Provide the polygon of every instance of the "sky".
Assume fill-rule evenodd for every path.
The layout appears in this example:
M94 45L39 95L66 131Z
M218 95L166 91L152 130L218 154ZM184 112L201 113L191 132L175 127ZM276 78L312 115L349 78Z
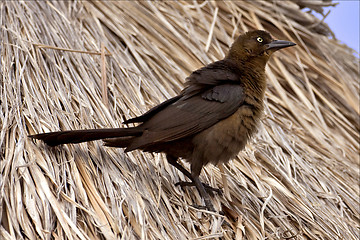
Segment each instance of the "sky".
M359 15L360 11L360 0L340 0L336 1L334 0L333 3L339 3L338 6L325 8L324 11L325 15L330 9L330 14L325 18L324 22L326 22L334 33L337 39L343 43L347 44L350 47L354 49L359 53L359 29L360 29L359 25L360 19ZM319 18L322 19L322 17Z

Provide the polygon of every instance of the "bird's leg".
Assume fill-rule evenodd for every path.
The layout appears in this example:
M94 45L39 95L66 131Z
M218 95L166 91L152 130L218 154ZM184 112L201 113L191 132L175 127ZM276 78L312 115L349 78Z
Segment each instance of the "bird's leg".
M179 186L183 187L188 186L196 186L195 182L191 173L187 170L181 165L177 162L177 158L173 157L174 156L167 155L167 159L169 163L180 171L192 181L190 182L181 181L176 183L175 182L175 186ZM206 190L210 192L210 193L215 192L221 195L222 194L222 190L218 188L214 188L208 185L209 184L202 183L202 184L205 189Z
M199 176L193 176L193 181L199 192L201 197L203 198L205 203L205 207L210 211L215 212L215 210L210 200L210 196L209 195L206 191L203 184L201 182L199 178ZM194 206L198 208L204 208L201 206Z
M170 155L167 155L167 159L169 163L180 171L186 176L190 179L193 180L193 178L190 172L188 171L181 165L177 162L177 158L174 157Z
M209 195L206 191L204 186L201 182L199 178L200 173L201 169L194 170L192 165L192 169L191 173L188 171L181 165L177 162L177 158L174 157L170 155L167 155L168 162L175 167L191 180L192 180L192 182L186 184L191 185L189 184L195 185L205 203L205 207L203 206L195 206L193 207L201 208L205 208L211 211L215 212L215 210L210 200L210 196Z

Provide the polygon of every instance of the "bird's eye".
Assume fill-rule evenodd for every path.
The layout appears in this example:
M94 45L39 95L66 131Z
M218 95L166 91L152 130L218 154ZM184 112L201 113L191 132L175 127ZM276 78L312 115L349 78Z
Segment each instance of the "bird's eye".
M263 38L259 37L258 36L256 40L260 43L263 42Z

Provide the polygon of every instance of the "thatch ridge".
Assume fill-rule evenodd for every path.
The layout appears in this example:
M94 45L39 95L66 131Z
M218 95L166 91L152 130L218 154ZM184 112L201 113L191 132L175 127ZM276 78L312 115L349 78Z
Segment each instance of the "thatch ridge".
M5 1L0 3L1 40L0 137L1 162L0 199L0 236L5 239L215 239L359 239L359 129L359 60L349 48L328 37L332 33L325 23L299 8L306 7L322 12L322 7L332 5L331 1L258 1L192 2L108 1L81 2ZM236 159L223 166L228 185L223 196L216 195L211 199L217 209L223 208L225 216L201 212L190 205L202 203L197 191L175 187L173 183L186 178L169 165L161 154L149 154L136 151L126 154L120 149L104 148L100 142L87 143L50 148L39 142L35 143L27 138L28 134L59 130L110 127L119 127L124 120L135 116L179 92L187 75L203 65L222 58L236 35L251 29L266 29L277 39L286 39L298 43L297 47L276 53L267 66L268 89L266 95L266 112L258 134ZM222 173L216 166L206 166L200 178L214 187L224 187ZM106 72L108 101L104 103L101 79ZM102 71L101 44L105 46L106 71Z

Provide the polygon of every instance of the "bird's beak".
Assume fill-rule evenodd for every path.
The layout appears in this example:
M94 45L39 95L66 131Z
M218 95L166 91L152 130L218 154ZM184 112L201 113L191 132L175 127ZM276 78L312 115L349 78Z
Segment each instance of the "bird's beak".
M296 45L295 43L289 41L281 40L275 40L271 42L272 43L267 44L266 50L270 50L270 49L274 51L276 51L283 48L290 47Z

